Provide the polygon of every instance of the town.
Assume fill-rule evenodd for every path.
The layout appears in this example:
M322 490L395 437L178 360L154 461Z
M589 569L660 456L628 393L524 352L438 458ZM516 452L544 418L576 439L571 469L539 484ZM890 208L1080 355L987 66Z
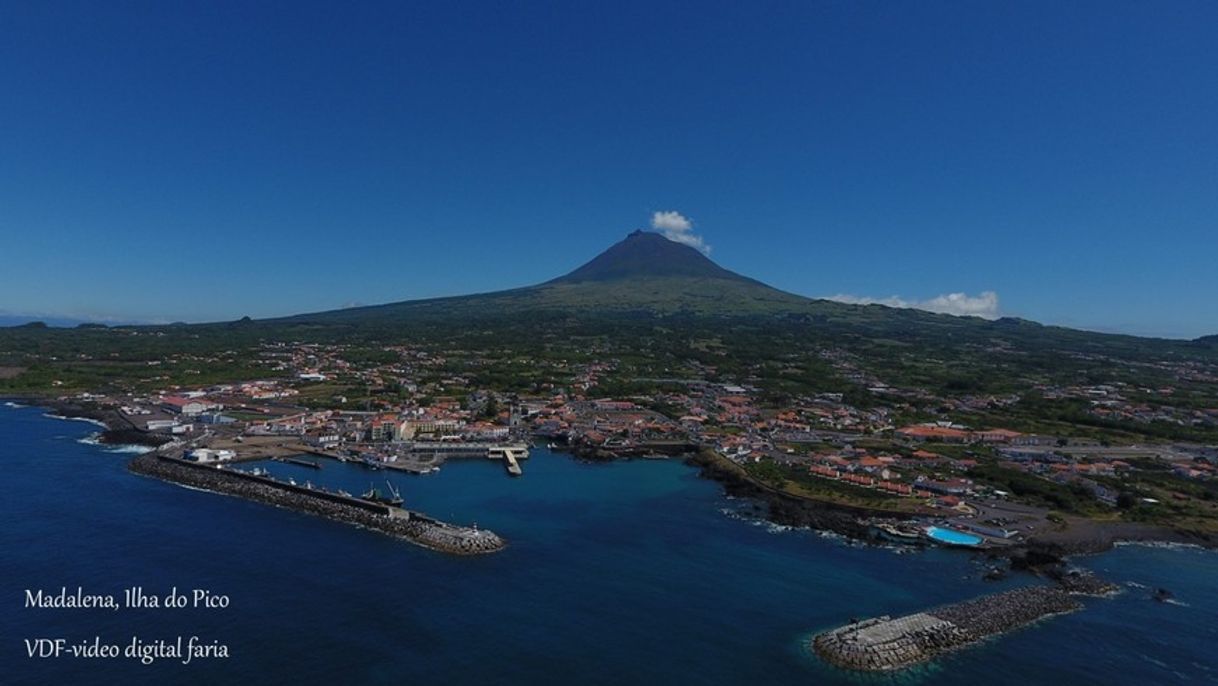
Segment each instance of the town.
M77 393L71 398L108 409L132 431L179 448L186 460L219 464L272 459L314 466L321 457L418 475L440 470L447 459L476 457L502 461L508 475L522 476L530 446L539 442L583 459L654 458L699 453L731 466L759 484L794 497L866 509L880 517L915 518L974 536L956 543L1003 545L1054 532L1081 518L1184 522L1205 529L1218 517L1218 449L1200 442L1140 439L1096 428L1108 420L1126 425L1157 422L1209 429L1218 425L1218 408L1189 410L1171 405L1172 387L1142 388L1120 381L1087 385L1038 385L1028 391L1039 402L1073 402L1096 422L1086 425L1051 424L1046 431L1014 410L1028 399L1019 394L938 396L924 388L901 387L859 370L843 350L826 350L820 355L852 387L790 396L776 403L755 376L731 377L696 359L666 378L644 377L605 350L589 350L582 360L493 358L477 353L398 344L372 353L356 346L280 342L260 344L250 380L195 386L170 382L149 362L150 375L129 382L130 389ZM1168 370L1191 382L1210 383L1216 371L1190 363ZM192 367L223 363L223 357L179 358L163 361L189 376ZM902 532L884 524L884 530L900 539Z

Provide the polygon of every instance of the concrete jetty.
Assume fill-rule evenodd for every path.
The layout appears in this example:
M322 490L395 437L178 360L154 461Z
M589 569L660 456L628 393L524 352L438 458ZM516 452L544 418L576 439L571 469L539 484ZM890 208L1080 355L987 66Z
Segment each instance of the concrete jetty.
M931 659L941 654L968 646L986 638L1007 632L1043 618L1080 609L1082 605L1068 590L1054 586L1031 586L976 598L959 603L895 618L885 616L863 620L814 636L812 648L821 658L840 668L865 671L885 671L905 668Z
M520 445L503 445L491 447L487 452L487 457L492 460L501 459L504 461L507 472L512 476L522 476L522 470L519 464L518 460L525 459L529 456L527 447Z
M434 550L455 554L468 555L495 552L506 547L506 543L491 531L445 523L422 514L384 504L342 494L276 480L267 476L192 462L156 452L135 456L128 464L129 471L185 485L244 498L316 515L382 532Z

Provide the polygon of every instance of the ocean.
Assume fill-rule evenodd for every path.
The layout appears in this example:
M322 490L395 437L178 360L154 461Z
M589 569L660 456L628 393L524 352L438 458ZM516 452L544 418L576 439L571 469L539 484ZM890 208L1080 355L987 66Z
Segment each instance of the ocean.
M5 480L0 505L2 683L157 684L590 684L1125 684L1218 683L1218 553L1185 547L1128 546L1077 561L1125 588L1113 600L1087 599L1086 610L1040 623L899 675L852 675L824 665L805 648L810 635L857 617L906 613L1036 581L1017 574L997 583L980 580L984 562L970 553L935 549L916 552L856 545L819 532L779 528L753 517L751 503L733 499L678 460L590 464L538 447L515 480L496 461L449 461L438 474L411 476L324 461L321 471L270 462L271 472L355 492L390 478L411 507L450 521L493 529L510 543L502 553L468 559L440 554L383 535L307 515L139 477L124 471L131 452L90 442L98 427L50 418L38 407L0 407L0 448ZM225 608L58 609L26 607L26 589L115 595L135 585L151 596L200 591L228 600ZM119 646L178 640L225 646L229 657L141 660L124 657L29 658L26 640L45 638ZM1155 602L1149 595L1158 586L1173 591L1173 603Z

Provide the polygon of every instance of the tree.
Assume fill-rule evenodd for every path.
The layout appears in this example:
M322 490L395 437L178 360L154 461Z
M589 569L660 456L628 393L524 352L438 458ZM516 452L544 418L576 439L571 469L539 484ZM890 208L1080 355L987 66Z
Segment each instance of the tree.
M492 395L484 405L482 412L482 417L489 419L493 419L498 416L499 410L498 403Z

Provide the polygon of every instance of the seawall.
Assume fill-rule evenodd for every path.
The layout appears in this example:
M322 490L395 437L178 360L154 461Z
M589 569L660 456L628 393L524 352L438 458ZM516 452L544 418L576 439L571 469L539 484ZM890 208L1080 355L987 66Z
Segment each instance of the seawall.
M236 496L327 518L378 531L435 550L455 554L468 555L495 552L506 547L506 543L492 531L448 524L422 514L325 491L305 487L228 469L220 469L151 452L134 457L127 466L132 472L202 489Z

